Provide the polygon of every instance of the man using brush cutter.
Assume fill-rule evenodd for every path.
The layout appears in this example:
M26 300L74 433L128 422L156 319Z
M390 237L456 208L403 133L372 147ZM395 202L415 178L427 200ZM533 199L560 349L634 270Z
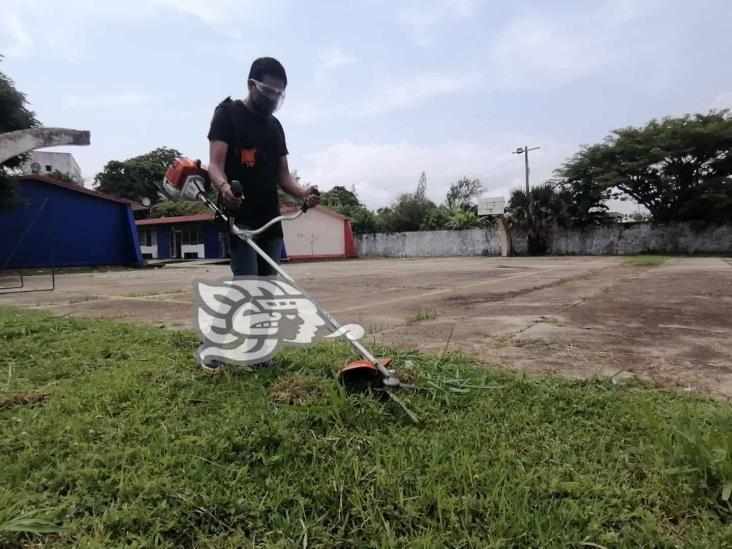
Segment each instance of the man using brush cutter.
M304 201L311 208L319 203L318 191L313 187L301 188L290 175L287 157L288 153L282 125L273 115L284 101L287 79L284 67L275 58L263 57L253 61L247 80L248 94L244 100L225 99L215 110L208 135L210 146L209 177L212 185L218 190L222 204L232 215L239 226L254 229L280 215L277 189L278 185L287 193ZM231 270L235 276L272 276L276 273L269 264L256 254L252 248L234 238L231 242ZM277 223L256 238L255 242L274 260L279 262L283 238L281 224ZM240 182L241 190L231 186L234 181Z
M319 192L313 187L304 189L295 183L289 173L284 132L280 123L273 115L284 99L287 78L283 66L273 58L260 58L253 62L248 79L248 95L244 101L225 100L216 109L208 136L210 143L210 164L207 172L198 160L178 159L167 171L161 188L174 197L187 197L203 201L227 227L232 238L231 268L235 278L215 284L199 281L193 286L199 302L193 319L203 340L196 355L203 370L218 371L222 361L250 365L267 361L281 344L310 344L321 326L327 325L331 331L326 337L344 337L363 358L341 368L339 378L346 386L391 389L412 387L402 383L388 367L391 359L377 359L358 341L363 335L363 328L356 325L343 326L278 265L282 241L281 220L295 220L319 203ZM299 212L291 215L280 215L277 184L286 192L305 201ZM206 189L208 180L218 189L224 212L207 198ZM293 333L282 333L286 327Z

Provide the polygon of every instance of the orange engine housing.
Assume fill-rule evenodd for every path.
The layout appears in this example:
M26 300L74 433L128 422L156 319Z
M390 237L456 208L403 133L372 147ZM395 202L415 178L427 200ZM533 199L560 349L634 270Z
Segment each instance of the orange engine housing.
M174 188L180 190L182 189L188 177L194 175L202 177L208 181L208 171L202 167L200 160L193 160L186 158L177 158L173 164L167 168L165 175L165 181Z

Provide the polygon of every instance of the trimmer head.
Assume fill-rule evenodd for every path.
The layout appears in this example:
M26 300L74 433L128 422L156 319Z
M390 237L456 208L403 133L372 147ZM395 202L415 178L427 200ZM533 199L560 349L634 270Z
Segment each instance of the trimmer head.
M338 377L339 382L345 387L348 392L366 392L375 389L394 388L403 386L399 380L393 376L387 377L370 361L366 359L351 362L340 370ZM379 363L386 369L391 364L392 359L379 359Z

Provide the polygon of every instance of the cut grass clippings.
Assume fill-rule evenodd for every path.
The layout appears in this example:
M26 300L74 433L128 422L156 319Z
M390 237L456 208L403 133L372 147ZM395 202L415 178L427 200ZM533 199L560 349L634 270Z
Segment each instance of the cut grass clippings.
M664 263L670 259L668 256L652 255L640 255L636 256L630 256L625 259L625 263L636 266L656 266Z
M343 343L280 351L273 366L258 370L229 368L219 377L203 377L194 364L195 335L105 321L68 319L0 307L0 395L44 394L46 401L0 409L0 545L180 547L316 546L521 547L558 546L675 546L720 547L732 544L732 412L730 404L696 396L661 392L641 385L619 386L600 380L575 381L503 372L451 354L439 359L389 349L398 367L411 363L422 390L397 397L421 420L416 425L394 400L346 394L334 379L338 368L353 358ZM307 386L306 398L272 398L278 391Z

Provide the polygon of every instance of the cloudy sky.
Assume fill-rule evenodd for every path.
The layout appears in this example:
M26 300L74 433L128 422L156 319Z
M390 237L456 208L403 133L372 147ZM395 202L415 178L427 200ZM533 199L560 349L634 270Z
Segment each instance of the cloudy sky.
M611 129L642 123L652 118L732 106L731 34L732 3L727 0L575 0L504 2L469 0L372 1L128 0L121 2L70 0L1 0L0 51L5 57L0 69L16 81L44 125L92 130L92 146L66 149L76 156L88 185L108 160L128 158L161 146L175 147L188 156L207 158L206 134L214 106L226 96L243 96L249 64L259 55L275 56L285 64L289 79L286 102L279 114L287 135L291 164L305 180L326 189L336 185L354 186L362 200L373 209L387 204L400 192L414 189L423 170L427 173L429 196L441 202L450 183L463 176L482 179L490 195L502 195L523 182L523 163L510 152L523 145L542 147L531 155L532 182L542 181L581 145L601 140Z

